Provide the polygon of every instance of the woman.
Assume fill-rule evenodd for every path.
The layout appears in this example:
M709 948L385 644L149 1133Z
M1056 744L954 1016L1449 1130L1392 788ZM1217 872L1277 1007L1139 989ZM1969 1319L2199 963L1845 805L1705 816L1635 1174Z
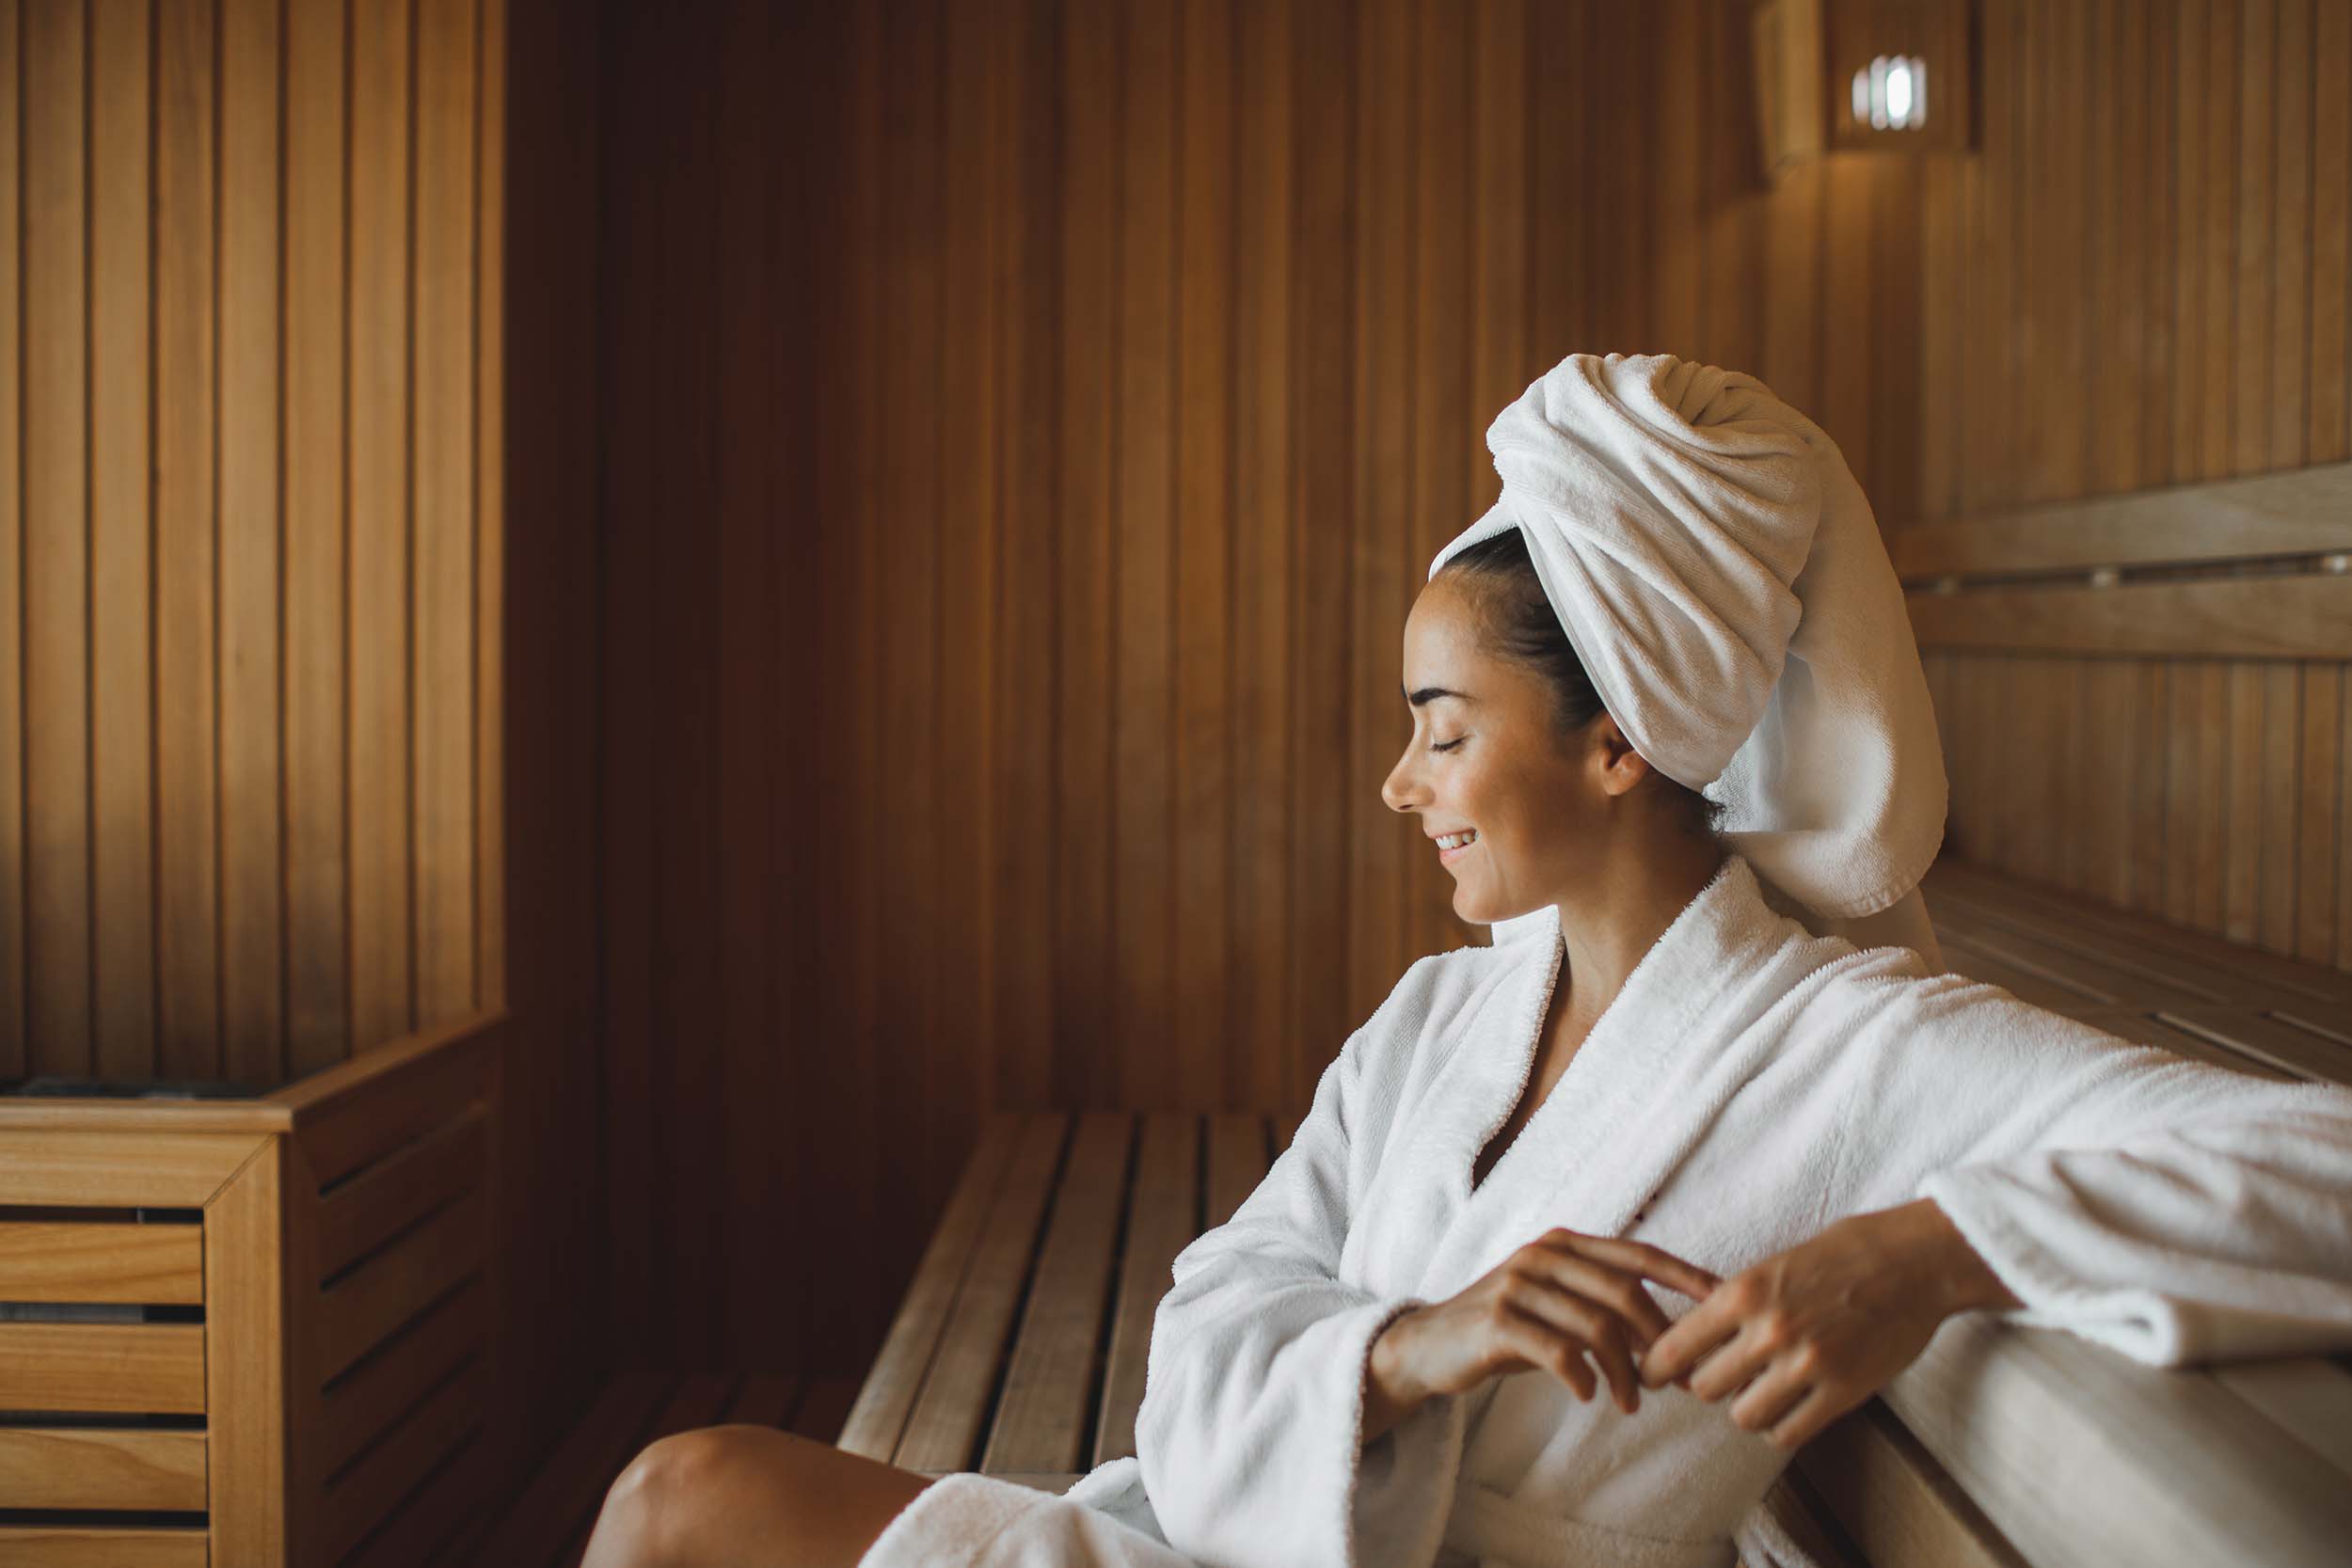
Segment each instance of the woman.
M613 1486L585 1568L652 1562L1103 1564L1608 1563L1723 1568L1791 1449L1886 1384L1952 1313L1987 1308L2082 1334L2156 1365L2352 1344L2352 1091L2260 1081L2134 1046L1934 966L1915 884L1941 838L1945 784L1919 665L1877 527L1833 442L1751 378L1661 356L1571 356L1495 421L1502 501L1440 553L1406 626L1403 679L1414 732L1382 795L1434 840L1462 918L1494 925L1495 943L1421 958L1328 1067L1294 1140L1231 1220L1184 1249L1154 1322L1135 1456L1101 1465L1060 1497L973 1474L924 1480L759 1428L721 1428L656 1443Z

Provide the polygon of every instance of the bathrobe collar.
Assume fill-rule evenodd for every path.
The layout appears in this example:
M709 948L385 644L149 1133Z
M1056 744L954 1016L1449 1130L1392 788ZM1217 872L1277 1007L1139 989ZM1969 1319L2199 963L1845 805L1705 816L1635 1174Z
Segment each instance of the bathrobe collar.
M1709 1016L1747 988L1738 983L1803 927L1770 911L1750 864L1735 851L1642 957L1547 1097L1472 1192L1471 1168L1480 1150L1516 1107L1530 1080L1544 1014L1565 960L1556 907L1538 912L1544 924L1510 944L1518 960L1505 984L1496 987L1432 1085L1419 1134L1421 1171L1445 1184L1453 1217L1412 1293L1430 1301L1454 1294L1551 1226L1613 1237L1627 1230L1754 1067L1727 1047L1730 1034Z

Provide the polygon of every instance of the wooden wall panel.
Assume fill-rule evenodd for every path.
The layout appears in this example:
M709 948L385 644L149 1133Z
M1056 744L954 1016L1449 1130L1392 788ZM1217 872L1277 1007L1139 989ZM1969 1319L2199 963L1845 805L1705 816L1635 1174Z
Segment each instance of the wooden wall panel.
M7 16L10 156L6 253L24 270L8 306L9 383L27 394L8 431L8 722L4 773L25 793L0 846L6 960L0 1072L240 1078L262 1088L481 1004L483 804L501 785L480 767L476 735L498 692L475 686L480 643L499 639L501 601L482 574L479 476L481 16L476 0L370 0L356 8L237 0L25 0Z

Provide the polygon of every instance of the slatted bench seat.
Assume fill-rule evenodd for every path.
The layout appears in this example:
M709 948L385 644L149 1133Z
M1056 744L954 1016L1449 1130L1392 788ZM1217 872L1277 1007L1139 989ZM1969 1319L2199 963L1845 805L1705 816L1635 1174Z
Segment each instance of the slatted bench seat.
M2352 1532L2352 1357L2298 1359L2174 1371L2145 1368L2070 1336L2006 1328L1980 1317L1954 1321L1890 1389L1806 1445L1769 1500L1775 1516L1821 1562L1838 1564L2219 1560L2340 1562ZM1002 1113L990 1119L841 1433L839 1447L929 1475L973 1468L1059 1493L1093 1465L1132 1453L1152 1318L1177 1252L1204 1228L1223 1223L1260 1180L1301 1116ZM2124 1037L2261 1075L2352 1082L2352 978L1949 863L1931 874L1926 893L1948 966Z

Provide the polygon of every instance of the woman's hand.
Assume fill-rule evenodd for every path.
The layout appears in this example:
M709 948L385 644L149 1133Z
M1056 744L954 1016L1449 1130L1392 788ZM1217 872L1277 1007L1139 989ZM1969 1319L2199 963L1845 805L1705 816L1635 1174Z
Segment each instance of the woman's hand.
M1674 1380L1709 1402L1736 1395L1729 1415L1743 1431L1766 1431L1775 1446L1791 1450L1883 1386L1920 1354L1945 1318L1972 1307L2020 1306L1931 1199L1921 1199L1899 1208L1849 1216L1806 1242L1741 1271L1654 1341L1643 1357L1644 1383L1653 1388Z
M1498 1374L1534 1369L1550 1371L1586 1400L1597 1393L1599 1381L1584 1357L1590 1354L1613 1386L1618 1405L1629 1413L1638 1409L1640 1387L1634 1354L1666 1331L1669 1320L1641 1283L1645 1278L1699 1300L1718 1285L1716 1276L1648 1244L1555 1228L1514 1252L1482 1278L1444 1302L1416 1308L1391 1322L1375 1343L1367 1377L1367 1442L1432 1396L1465 1392Z

